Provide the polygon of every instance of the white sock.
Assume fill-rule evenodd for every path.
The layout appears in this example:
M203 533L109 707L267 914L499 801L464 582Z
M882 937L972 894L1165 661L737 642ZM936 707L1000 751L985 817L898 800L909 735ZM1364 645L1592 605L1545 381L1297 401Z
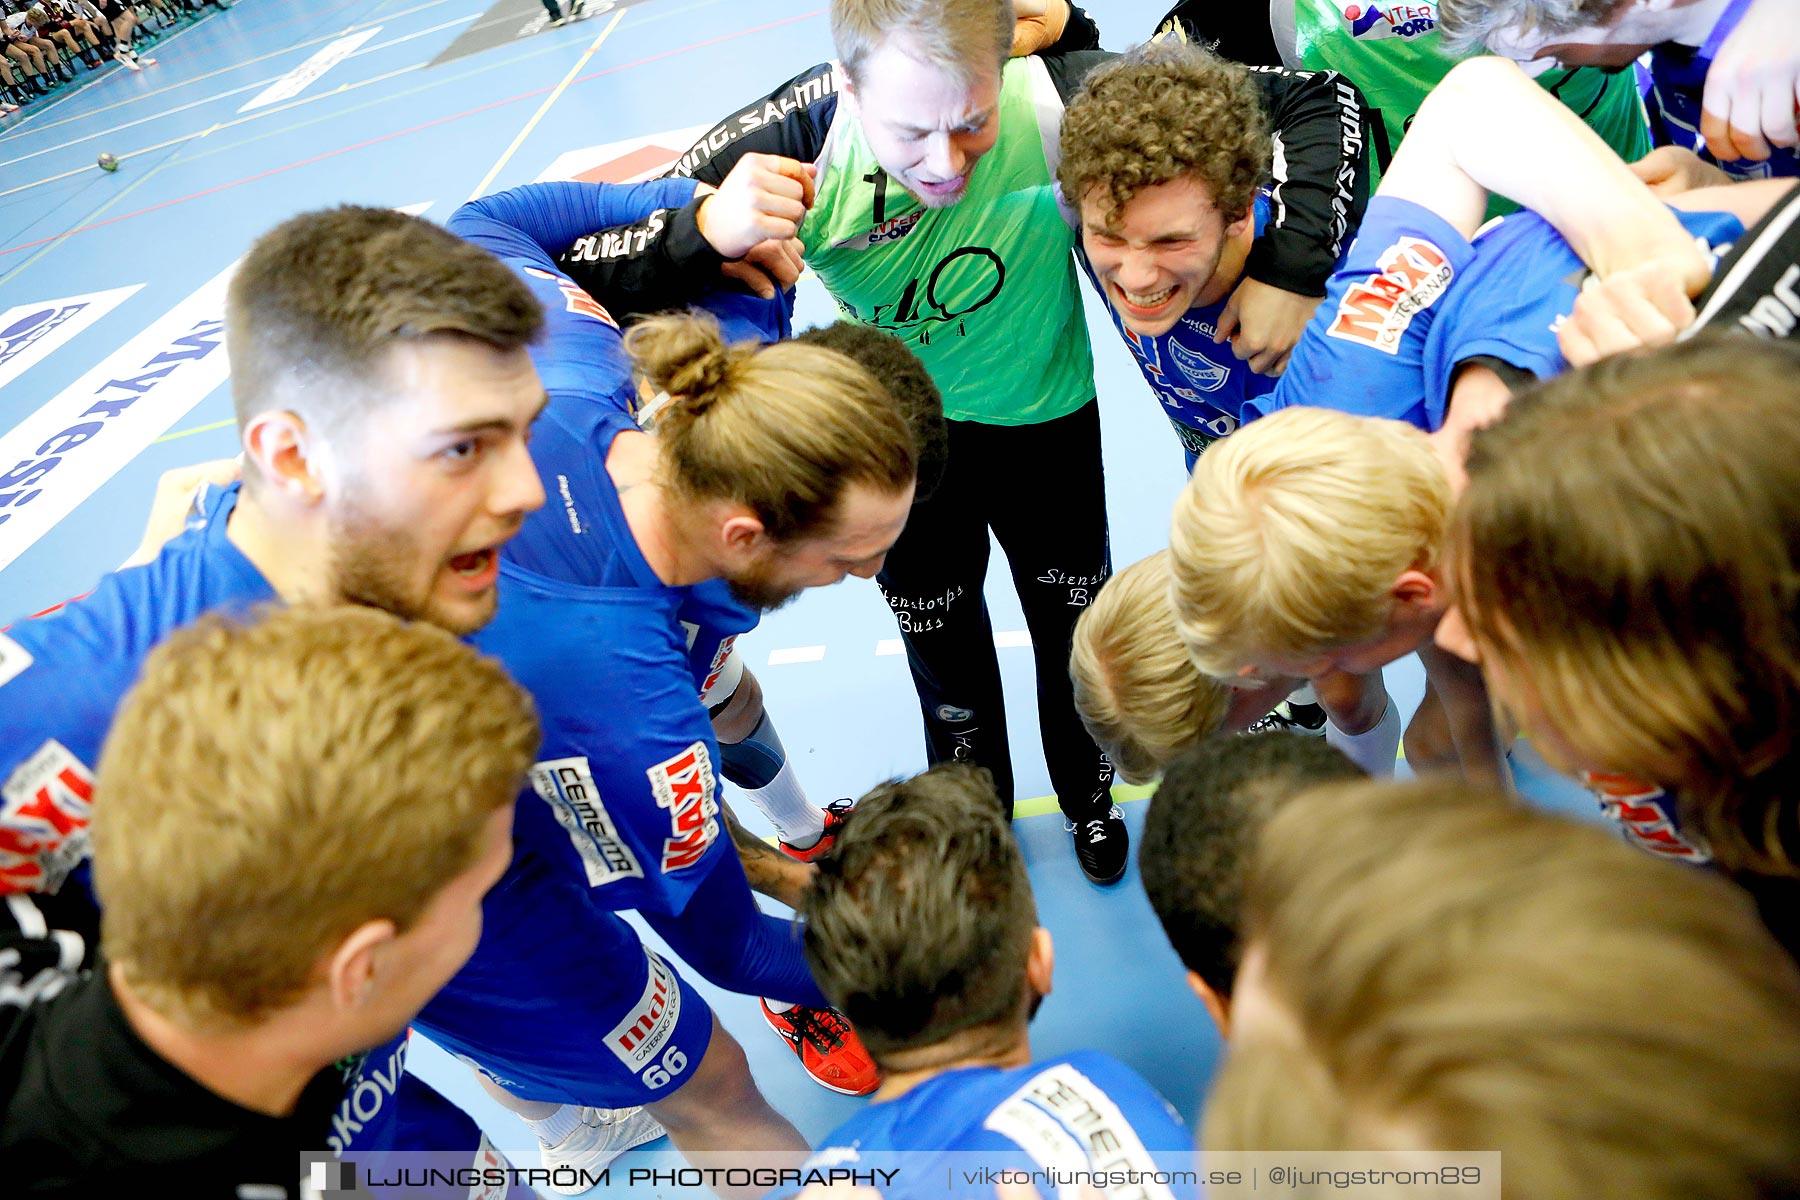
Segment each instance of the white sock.
M776 776L765 787L743 790L750 800L775 828L780 839L798 849L805 849L817 843L824 831L824 812L809 800L800 784L790 761L784 761Z
M540 1140L549 1145L555 1145L569 1136L579 1123L579 1111L577 1106L564 1104L548 1117L537 1120L526 1119L526 1123Z
M1393 777L1402 733L1400 714L1390 695L1382 716L1375 726L1366 732L1354 735L1346 734L1334 723L1328 720L1326 730L1326 740L1372 776L1379 778Z
M1289 694L1286 701L1291 705L1297 704L1318 705L1318 700L1310 682L1306 682Z
M786 1012L795 1007L793 1003L775 1001L771 999L765 999L764 1002L768 1009L774 1013L781 1013Z

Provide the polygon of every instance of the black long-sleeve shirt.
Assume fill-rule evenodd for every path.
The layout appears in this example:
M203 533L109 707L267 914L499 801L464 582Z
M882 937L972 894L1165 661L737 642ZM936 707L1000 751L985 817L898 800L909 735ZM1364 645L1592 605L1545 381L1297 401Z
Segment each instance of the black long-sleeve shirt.
M1302 295L1323 295L1330 271L1358 225L1367 201L1370 111L1355 85L1335 72L1294 72L1268 66L1251 70L1273 130L1272 219L1245 263L1247 277ZM721 259L698 232L698 199L683 209L662 211L640 223L596 234L562 256L558 264L587 289L628 312L650 312L677 305L697 279L716 283ZM841 67L827 62L808 69L712 126L669 171L717 186L746 153L766 153L812 163L821 156L837 114ZM1059 42L1042 55L1060 98L1070 100L1092 69L1116 56L1097 49L1098 33L1087 14L1076 7Z

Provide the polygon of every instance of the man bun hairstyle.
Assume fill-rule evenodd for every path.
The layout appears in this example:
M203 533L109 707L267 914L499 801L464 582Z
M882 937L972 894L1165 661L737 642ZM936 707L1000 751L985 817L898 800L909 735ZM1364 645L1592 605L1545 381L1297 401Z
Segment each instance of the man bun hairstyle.
M726 344L717 322L707 314L695 313L653 317L633 327L625 344L640 375L668 400L657 405L654 428L671 471L666 483L679 497L698 502L721 500L746 505L776 542L822 533L835 521L839 502L850 485L862 485L890 495L912 487L917 476L918 448L898 401L866 370L839 352L793 342Z

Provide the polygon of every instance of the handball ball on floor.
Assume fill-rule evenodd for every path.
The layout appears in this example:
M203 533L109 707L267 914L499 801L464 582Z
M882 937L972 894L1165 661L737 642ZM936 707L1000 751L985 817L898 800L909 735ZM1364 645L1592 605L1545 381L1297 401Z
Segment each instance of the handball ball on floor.
M97 159L97 164L103 171L113 172L119 168L119 159L111 153L102 152Z

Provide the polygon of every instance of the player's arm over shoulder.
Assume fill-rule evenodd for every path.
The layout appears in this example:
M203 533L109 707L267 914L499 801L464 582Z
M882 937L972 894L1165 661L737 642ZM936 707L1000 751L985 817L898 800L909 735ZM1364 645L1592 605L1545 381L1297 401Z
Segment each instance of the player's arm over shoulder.
M1667 200L1671 207L1690 212L1722 212L1734 215L1747 229L1759 221L1776 205L1782 202L1800 182L1792 178L1775 178L1691 189Z
M1250 77L1260 93L1272 136L1281 146L1273 176L1275 203L1270 223L1253 247L1244 269L1251 279L1300 295L1321 296L1334 265L1361 223L1367 203L1373 129L1371 109L1355 84L1338 72L1295 72L1273 67L1253 67Z
M767 153L812 163L823 149L838 110L843 69L835 63L822 63L810 68L733 112L702 135L669 169L668 175L690 177L717 188L740 158L749 153Z
M651 313L689 304L700 291L718 286L726 258L700 228L700 206L745 156L754 153L810 164L823 152L839 103L840 69L826 62L808 69L714 125L669 167L667 177L694 179L704 186L690 202L629 225L592 228L557 256L557 266L616 314Z

